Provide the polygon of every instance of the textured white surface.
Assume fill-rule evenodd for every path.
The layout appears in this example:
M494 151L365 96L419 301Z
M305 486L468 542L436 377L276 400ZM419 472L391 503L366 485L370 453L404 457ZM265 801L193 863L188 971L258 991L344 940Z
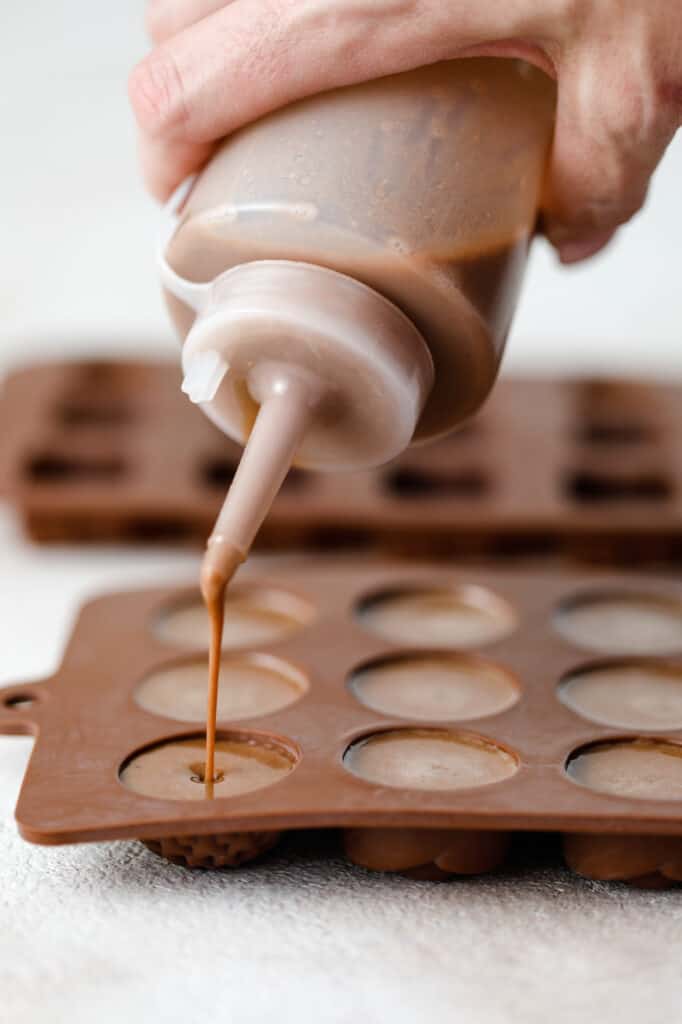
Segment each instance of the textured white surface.
M682 926L677 899L569 881L552 868L481 881L437 885L372 875L299 849L293 864L291 848L262 866L234 874L194 874L162 862L135 843L56 850L22 847L7 823L0 832L3 871L12 871L2 893L4 951L0 968L4 1019L15 1024L45 1020L53 1024L107 1024L128 1020L171 1024L204 1021L257 1024L272 1020L287 1024L389 1024L572 1024L576 1021L633 1022L679 1019Z
M31 742L23 738L0 738L0 1021L10 1024L107 1024L120 1021L225 1022L449 1024L558 1024L598 1020L603 1024L679 1019L682 994L680 897L592 885L546 867L492 880L438 886L374 876L301 849L294 865L290 847L263 866L232 874L193 874L164 863L134 843L51 849L27 846L17 836L11 815ZM172 353L173 344L157 294L151 253L156 213L138 183L125 90L126 69L144 50L140 0L94 5L83 0L5 2L0 9L0 113L2 128L0 283L0 368L24 358L100 350ZM567 371L593 367L682 373L678 233L682 227L682 140L677 140L656 179L649 207L607 256L584 269L561 273L546 248L537 248L510 350L509 366ZM11 515L0 511L0 684L45 675L55 666L78 602L92 592L191 576L197 561L185 554L71 549L34 550L20 541ZM28 628L30 608L40 626L37 639Z

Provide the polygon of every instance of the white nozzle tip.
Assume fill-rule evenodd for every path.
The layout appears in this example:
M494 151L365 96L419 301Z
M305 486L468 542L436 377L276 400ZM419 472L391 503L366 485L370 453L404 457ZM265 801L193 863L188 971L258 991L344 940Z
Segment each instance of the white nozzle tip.
M191 358L186 367L182 390L190 399L193 403L198 404L212 401L228 370L228 365L215 350L199 352Z

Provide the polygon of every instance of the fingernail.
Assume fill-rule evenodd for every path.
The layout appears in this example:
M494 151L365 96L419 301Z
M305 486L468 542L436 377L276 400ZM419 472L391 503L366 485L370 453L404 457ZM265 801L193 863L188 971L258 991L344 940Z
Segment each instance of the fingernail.
M563 243L558 246L559 258L562 264L566 265L578 262L587 259L596 254L607 245L615 233L612 229L584 240Z

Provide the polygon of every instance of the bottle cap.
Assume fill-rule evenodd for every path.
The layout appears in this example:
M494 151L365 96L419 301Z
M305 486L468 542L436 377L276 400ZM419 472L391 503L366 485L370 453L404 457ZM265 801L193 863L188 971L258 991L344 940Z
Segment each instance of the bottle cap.
M385 297L351 277L317 265L285 260L261 260L235 266L205 284L185 280L170 267L164 250L178 223L177 212L191 187L191 180L171 200L169 218L158 256L163 286L197 313L182 350L183 389L227 435L243 445L247 441L256 411L269 393L274 374L267 367L276 366L280 388L289 372L297 378L299 395L301 383L307 380L311 397L311 413L296 459L301 465L321 469L363 469L389 461L409 445L434 378L433 364L429 349L413 322Z

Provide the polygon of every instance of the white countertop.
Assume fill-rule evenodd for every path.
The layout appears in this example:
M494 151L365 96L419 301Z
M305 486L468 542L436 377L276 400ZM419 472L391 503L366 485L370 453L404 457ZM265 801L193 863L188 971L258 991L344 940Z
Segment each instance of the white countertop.
M435 886L368 874L304 850L294 864L288 848L260 867L233 874L190 873L161 862L134 842L54 849L31 847L18 839L12 815L31 740L2 737L0 749L0 1020L18 1024L133 1021L328 1022L543 1024L598 1018L605 1024L658 1019L678 1019L682 990L680 895L640 893L582 882L546 866L492 879ZM78 353L171 354L176 350L156 289L152 252L156 212L139 184L134 159L134 134L125 101L126 70L144 50L141 0L93 5L82 0L4 4L0 13L0 104L3 162L0 181L0 369L28 358L52 358ZM536 247L506 367L550 372L607 371L682 375L680 254L682 143L678 138L656 178L648 207L606 256L583 268L562 273L543 244ZM33 548L22 539L11 512L0 508L0 684L44 676L55 667L77 605L91 592L193 577L197 558L173 551ZM29 608L41 624L37 639L29 631Z

